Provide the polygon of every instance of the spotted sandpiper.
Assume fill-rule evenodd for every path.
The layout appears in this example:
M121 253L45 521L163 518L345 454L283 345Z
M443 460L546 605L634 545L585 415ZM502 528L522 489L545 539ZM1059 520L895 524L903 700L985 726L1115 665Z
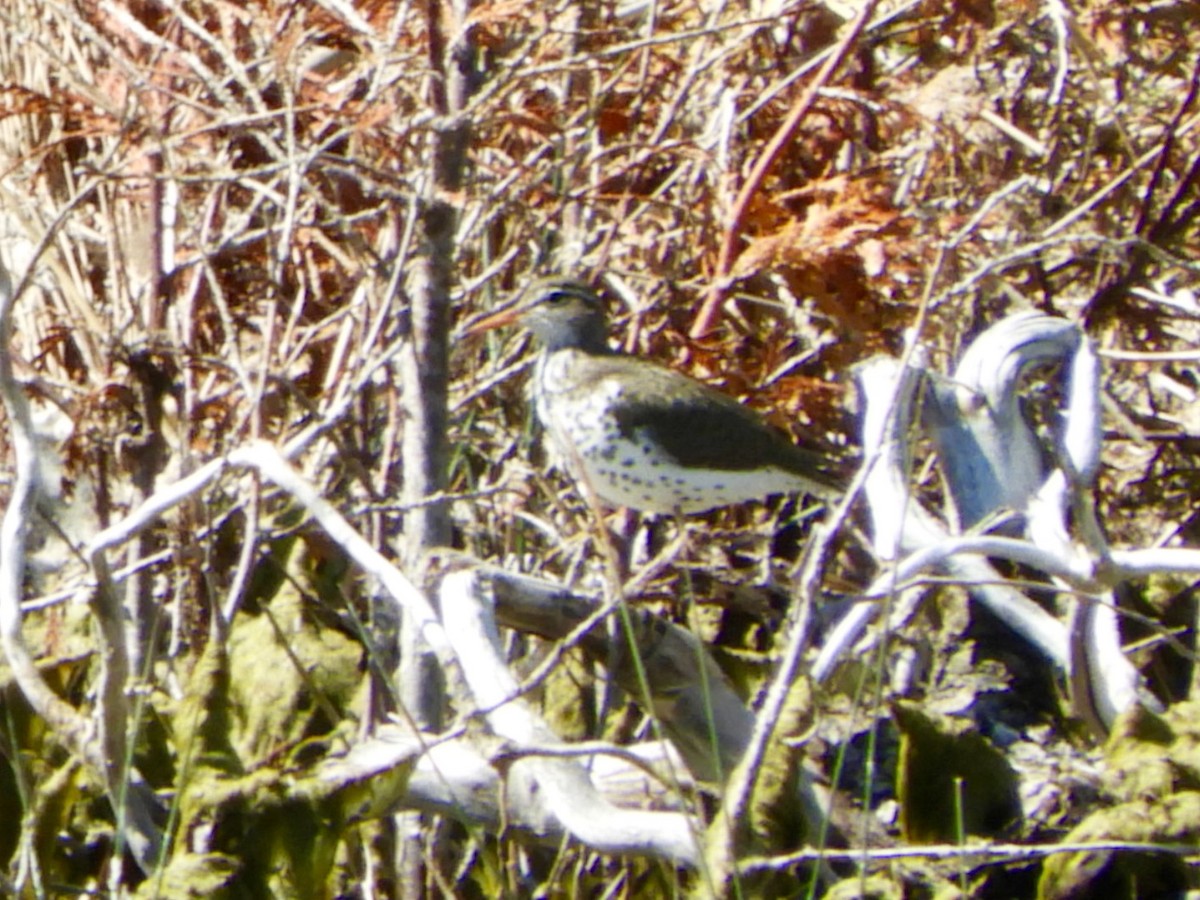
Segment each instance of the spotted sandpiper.
M795 445L749 408L710 387L648 361L613 351L606 342L607 321L602 300L587 284L570 278L547 278L532 285L524 301L481 320L468 331L473 334L515 322L532 332L543 348L535 367L532 392L538 417L575 478L585 477L593 492L606 503L654 513L695 513L780 493L805 492L824 497L835 496L845 488L837 464L817 453Z

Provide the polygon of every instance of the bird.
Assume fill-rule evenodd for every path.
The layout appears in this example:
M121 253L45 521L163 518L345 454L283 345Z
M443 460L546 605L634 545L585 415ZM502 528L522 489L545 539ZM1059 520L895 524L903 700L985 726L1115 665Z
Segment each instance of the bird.
M557 275L534 282L517 303L482 319L466 330L469 336L514 323L526 328L541 346L533 372L532 395L537 417L574 478L585 480L595 495L609 505L662 514L693 514L782 493L806 493L833 500L845 490L845 479L839 464L825 455L796 445L754 411L716 389L654 362L611 349L607 341L608 324L603 300L585 281Z

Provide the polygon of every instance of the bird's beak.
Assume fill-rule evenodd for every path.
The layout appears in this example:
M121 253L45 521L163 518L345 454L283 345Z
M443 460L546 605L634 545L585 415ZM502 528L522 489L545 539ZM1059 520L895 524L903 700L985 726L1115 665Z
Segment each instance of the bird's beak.
M528 310L535 305L538 298L530 293L526 287L509 295L511 301L501 309L471 323L462 333L462 338L472 338L492 330L517 323Z
M519 302L477 320L469 325L463 333L463 338L472 338L494 329L515 323L525 311L526 305Z

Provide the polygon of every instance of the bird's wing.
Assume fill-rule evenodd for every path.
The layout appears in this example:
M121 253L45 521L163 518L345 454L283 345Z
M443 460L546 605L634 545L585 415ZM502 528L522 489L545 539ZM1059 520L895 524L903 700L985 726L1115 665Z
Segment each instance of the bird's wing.
M637 360L637 380L621 379L623 400L616 418L622 431L631 435L644 434L682 465L728 471L747 471L765 465L774 466L834 490L845 489L845 474L839 462L821 453L796 445L758 414L727 395L679 373ZM626 356L596 359L597 367L589 376L597 379L616 378L630 361Z

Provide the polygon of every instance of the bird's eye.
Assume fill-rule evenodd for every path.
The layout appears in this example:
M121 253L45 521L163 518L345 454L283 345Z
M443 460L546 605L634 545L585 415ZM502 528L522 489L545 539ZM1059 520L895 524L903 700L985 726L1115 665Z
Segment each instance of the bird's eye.
M560 291L553 291L548 294L545 299L546 302L553 305L558 305L566 301L569 296L567 293Z

